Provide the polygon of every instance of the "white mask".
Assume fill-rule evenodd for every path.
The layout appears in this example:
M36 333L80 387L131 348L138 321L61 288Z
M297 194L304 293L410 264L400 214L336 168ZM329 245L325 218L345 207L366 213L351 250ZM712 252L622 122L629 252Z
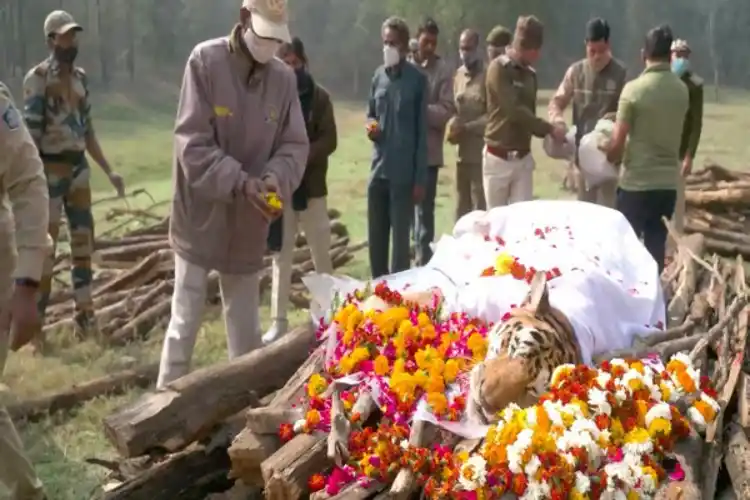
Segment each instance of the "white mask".
M401 58L399 52L397 48L386 44L383 48L383 55L384 65L387 67L391 67L395 66L399 63Z
M250 29L246 29L243 35L244 40L249 51L253 58L260 64L266 64L274 57L280 45L280 43L274 40L265 39L257 37Z

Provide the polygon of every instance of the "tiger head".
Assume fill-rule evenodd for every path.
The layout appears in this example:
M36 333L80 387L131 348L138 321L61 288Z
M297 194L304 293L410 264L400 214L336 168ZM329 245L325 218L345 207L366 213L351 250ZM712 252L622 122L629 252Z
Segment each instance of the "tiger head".
M555 367L566 362L576 363L577 346L571 326L563 314L550 305L546 273L537 273L532 280L529 292L520 306L512 310L508 320L496 324L489 333L490 351L486 360L475 367L470 380L470 411L474 416L485 414L484 422L511 403L522 405L532 404L545 389Z

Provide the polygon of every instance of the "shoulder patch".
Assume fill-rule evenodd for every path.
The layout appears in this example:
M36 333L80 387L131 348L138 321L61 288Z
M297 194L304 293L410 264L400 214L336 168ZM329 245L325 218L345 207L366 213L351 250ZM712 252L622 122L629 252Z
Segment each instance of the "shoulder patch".
M11 102L7 102L7 105L2 115L2 121L5 127L11 131L15 131L21 127L21 118L19 113L15 106Z
M698 76L694 74L690 74L690 80L694 85L698 86L702 86L704 82L704 80Z

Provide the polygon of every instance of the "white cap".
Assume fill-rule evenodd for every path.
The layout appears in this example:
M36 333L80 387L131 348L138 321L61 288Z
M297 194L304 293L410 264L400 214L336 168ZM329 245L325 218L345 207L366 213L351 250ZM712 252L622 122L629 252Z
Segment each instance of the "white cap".
M251 12L251 23L253 32L259 37L264 38L276 39L287 43L291 42L291 37L288 25L287 0L243 0L242 7Z
M675 39L671 46L671 52L690 52L691 50L686 40L682 39Z

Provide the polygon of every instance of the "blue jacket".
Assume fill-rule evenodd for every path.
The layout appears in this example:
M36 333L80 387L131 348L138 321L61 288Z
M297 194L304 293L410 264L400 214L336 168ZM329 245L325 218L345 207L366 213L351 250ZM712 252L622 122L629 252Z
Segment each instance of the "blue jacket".
M367 115L368 119L377 121L380 127L380 135L375 141L371 169L371 179L386 179L395 185L406 186L424 186L426 181L428 157L427 138L427 107L428 101L427 77L414 65L403 60L398 66L391 68L379 67L375 72L372 82Z

